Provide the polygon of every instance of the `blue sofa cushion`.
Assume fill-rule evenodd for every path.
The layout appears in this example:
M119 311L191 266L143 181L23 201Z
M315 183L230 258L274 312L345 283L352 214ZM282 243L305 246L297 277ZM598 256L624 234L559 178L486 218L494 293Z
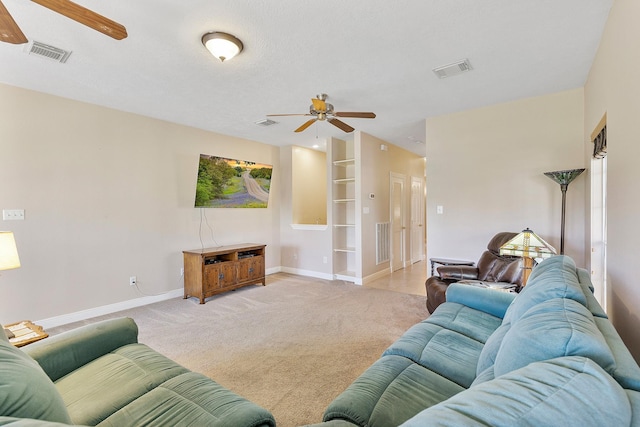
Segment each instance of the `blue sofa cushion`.
M506 427L519 426L579 426L583 427L620 426L632 425L632 411L628 396L619 384L590 359L581 357L567 357L530 364L526 367L471 388L441 403L423 411L403 424L402 427L448 426L502 426Z
M578 280L575 263L572 259L566 256L555 256L545 260L534 268L526 285L506 311L504 318L505 323L514 323L531 308L540 303L556 298L565 298L572 299L586 306L587 302L584 292Z
M476 376L479 376L481 372L482 372L493 366L502 342L505 336L512 326L509 322L500 326L489 338L485 344L480 354L476 368Z
M592 314L582 305L571 299L557 298L537 305L526 313L506 332L495 359L494 370L496 378L534 362L565 356L584 356L593 360L605 370L612 371L616 365L612 352L602 334L595 324Z
M362 427L367 426L396 426L417 414L425 408L443 401L466 389L408 359L400 356L388 355L380 358L372 365L329 405L324 414L323 421L344 420Z
M53 383L38 364L21 350L12 345L7 339L2 329L0 329L0 414L7 417L27 418L64 423L72 423L61 397Z
M388 348L384 351L383 355L395 355L405 357L462 386L468 388L476 377L476 367L478 358L483 348L482 343L459 333L428 322L422 322L413 326Z
M423 323L428 323L440 326L446 329L452 330L484 344L491 335L502 323L502 319L487 313L469 307L459 303L451 302L445 304L441 304ZM459 285L471 288L471 286L463 285Z

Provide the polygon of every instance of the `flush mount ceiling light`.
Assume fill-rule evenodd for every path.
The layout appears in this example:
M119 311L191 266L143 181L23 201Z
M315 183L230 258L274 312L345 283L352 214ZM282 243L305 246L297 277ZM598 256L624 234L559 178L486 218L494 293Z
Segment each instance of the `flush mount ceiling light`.
M237 38L230 34L222 32L211 32L203 35L202 40L203 45L209 50L211 54L222 62L223 62L232 58L238 54L243 50L243 43Z

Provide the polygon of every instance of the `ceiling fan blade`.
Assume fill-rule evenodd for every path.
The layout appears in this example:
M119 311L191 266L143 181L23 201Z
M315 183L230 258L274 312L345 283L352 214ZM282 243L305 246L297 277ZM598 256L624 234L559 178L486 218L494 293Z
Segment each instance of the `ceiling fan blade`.
M361 118L370 118L372 119L376 117L375 113L369 112L336 112L333 114L337 117Z
M345 132L348 133L354 131L354 128L343 122L337 119L333 118L328 120L328 122L339 128Z
M267 116L311 116L311 114L267 114Z
M32 0L32 1L69 18L117 40L123 39L127 37L127 32L125 27L120 24L79 5L68 0Z
M4 5L0 1L0 41L9 43L14 44L20 44L27 43L28 40L22 32Z
M297 132L302 132L315 122L318 120L316 119L310 119L294 131Z
M314 110L319 111L326 111L326 102L320 99L314 98L312 98L312 102Z

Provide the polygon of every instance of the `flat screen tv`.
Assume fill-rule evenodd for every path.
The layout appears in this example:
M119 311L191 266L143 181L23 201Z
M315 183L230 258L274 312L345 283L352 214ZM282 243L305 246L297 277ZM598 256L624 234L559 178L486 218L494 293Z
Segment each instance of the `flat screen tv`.
M214 208L267 208L268 203L272 170L272 166L249 161L226 158L204 154L200 154L195 200L195 207Z

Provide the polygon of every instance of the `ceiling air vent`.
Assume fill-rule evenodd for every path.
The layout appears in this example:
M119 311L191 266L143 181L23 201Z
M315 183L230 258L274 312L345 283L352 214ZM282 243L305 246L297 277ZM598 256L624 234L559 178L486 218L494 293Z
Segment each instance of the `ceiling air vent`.
M440 78L445 78L457 75L462 73L467 72L473 69L468 59L465 59L454 63L439 67L433 69L434 73Z
M254 123L261 126L270 126L276 124L277 122L270 119L265 119L257 121Z
M40 42L34 41L28 46L28 54L36 55L62 63L65 63L71 54L71 52L49 45Z

